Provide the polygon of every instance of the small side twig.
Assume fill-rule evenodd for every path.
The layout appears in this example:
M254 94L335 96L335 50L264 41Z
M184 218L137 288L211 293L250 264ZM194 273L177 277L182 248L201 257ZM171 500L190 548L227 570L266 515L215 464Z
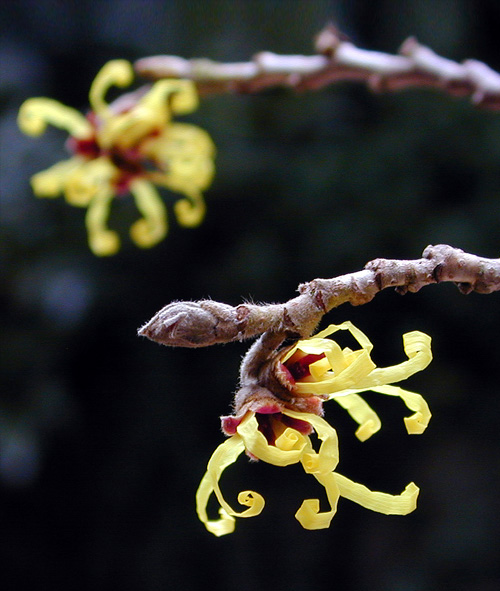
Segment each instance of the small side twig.
M277 86L293 87L298 90L315 90L340 81L354 81L365 82L374 92L397 91L407 88L426 87L440 90L452 96L470 96L474 105L493 110L500 110L500 74L482 62L470 59L458 63L440 56L411 37L402 44L397 55L358 48L333 26L327 26L316 38L316 55L281 55L267 51L257 53L249 62L222 63L203 58L186 59L177 56L161 55L143 58L137 61L134 66L138 74L153 79L172 77L191 79L197 84L200 94L231 92L250 93Z
M436 283L453 282L464 295L473 291L484 294L500 291L500 259L490 259L470 254L447 245L427 246L420 259L413 260L398 260L376 259L368 263L363 270L329 279L317 279L299 286L298 290L300 295L283 304L261 305L245 303L235 307L210 300L194 302L174 302L166 306L139 330L139 334L164 345L186 347L199 347L251 338L268 332L274 333L277 341L286 337L304 338L311 335L324 314L336 307L348 302L355 306L370 302L383 289L393 287L401 294L418 291L424 286Z

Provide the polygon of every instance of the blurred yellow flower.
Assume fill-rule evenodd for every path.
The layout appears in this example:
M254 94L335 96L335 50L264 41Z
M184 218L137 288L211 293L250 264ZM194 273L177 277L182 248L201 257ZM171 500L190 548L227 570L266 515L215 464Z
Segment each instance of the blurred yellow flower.
M380 429L381 423L377 414L358 394L367 390L398 397L415 413L404 419L408 434L421 434L427 427L431 414L425 400L418 394L388 384L400 381L425 368L431 361L430 337L416 330L403 336L404 348L408 360L397 365L385 368L377 368L370 357L372 345L366 336L349 322L338 325L332 325L314 337L298 342L281 356L276 367L277 377L295 396L311 399L309 407L318 409L318 414L290 409L292 403L276 398L276 403L270 403L267 396L260 407L255 401L239 415L221 418L223 430L230 437L216 449L208 464L207 471L201 482L196 496L198 516L210 532L219 537L234 531L236 517L251 517L259 514L264 506L264 498L254 491L240 492L238 502L248 508L238 513L224 499L219 486L222 473L244 450L250 457L278 466L301 463L306 473L311 474L324 486L330 507L329 511L319 511L319 499L305 499L295 516L305 529L322 529L328 527L335 513L339 497L345 497L371 510L386 514L403 515L415 510L419 488L411 482L399 496L370 490L362 484L356 483L335 471L339 460L337 432L321 416L321 401L335 399L359 425L356 435L363 442ZM339 330L348 330L362 347L354 351L348 348L342 349L334 340L324 338ZM219 519L208 519L207 504L213 492L221 506ZM314 431L321 443L316 452L310 437Z
M185 195L173 205L176 216L180 224L191 227L200 224L206 211L202 193L210 184L213 178L215 149L212 141L205 131L191 124L171 122L172 115L192 112L198 105L196 88L190 80L160 80L140 96L131 94L123 96L111 104L106 103L105 96L111 86L125 87L133 82L133 67L126 60L112 60L102 68L91 85L89 96L91 110L87 117L75 110L49 98L31 98L24 102L19 111L18 122L22 131L33 136L42 135L48 123L67 130L70 135L67 145L74 156L32 176L31 182L35 195L42 197L57 197L61 192L72 206L87 207L86 223L90 247L96 255L104 256L116 253L120 245L118 234L106 226L112 199L130 191L142 217L132 225L130 232L132 240L140 247L147 248L155 245L164 238L168 230L166 210L154 184Z

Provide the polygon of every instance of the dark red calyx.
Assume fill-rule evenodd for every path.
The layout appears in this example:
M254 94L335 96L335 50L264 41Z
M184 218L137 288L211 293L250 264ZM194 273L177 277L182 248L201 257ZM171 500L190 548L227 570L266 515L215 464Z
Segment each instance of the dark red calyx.
M295 381L299 381L304 378L309 376L310 372L309 365L325 357L324 352L319 354L307 354L297 360L294 360L295 354L287 361L283 364L286 369L293 379Z
M92 159L98 158L101 154L101 150L94 136L88 139L80 139L70 136L67 141L67 148L72 152L77 155L82 156L85 158Z

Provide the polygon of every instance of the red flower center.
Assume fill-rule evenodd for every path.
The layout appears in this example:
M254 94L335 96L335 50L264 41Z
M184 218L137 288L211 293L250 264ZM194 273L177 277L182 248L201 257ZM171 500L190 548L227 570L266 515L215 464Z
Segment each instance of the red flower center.
M67 146L74 154L82 156L89 159L94 159L100 156L101 150L94 136L89 139L78 139L72 136L68 139Z
M265 414L257 412L256 416L258 423L258 429L266 438L269 445L275 445L276 440L282 433L288 427L296 430L304 435L310 435L313 429L308 422L299 419L293 418L281 413Z
M284 372L291 384L293 384L311 375L309 367L311 363L313 363L325 357L325 353L317 354L304 354L298 350L283 364L281 364L281 370Z
M152 170L157 168L154 162L144 157L140 150L140 145L125 149L114 146L108 149L104 150L98 145L96 132L91 138L85 139L80 139L70 136L67 142L67 148L76 155L82 156L84 159L91 160L103 156L107 156L119 172L118 176L114 181L114 187L117 194L122 194L127 191L132 181L136 178L145 175L148 170ZM98 123L97 118L93 112L89 112L87 118L95 130ZM159 130L155 130L142 139L147 139L159 135Z

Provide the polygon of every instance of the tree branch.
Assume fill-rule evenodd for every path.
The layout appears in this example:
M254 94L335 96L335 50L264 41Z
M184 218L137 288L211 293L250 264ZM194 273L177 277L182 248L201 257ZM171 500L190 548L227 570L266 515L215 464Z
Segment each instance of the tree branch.
M197 84L200 94L231 92L252 93L271 87L281 86L292 87L298 90L315 90L340 81L358 81L366 83L375 92L394 91L416 87L426 87L438 89L452 96L470 96L474 105L493 110L500 110L500 75L485 64L471 59L458 63L440 56L411 37L404 42L397 55L360 49L349 41L333 26L327 26L316 38L317 55L281 55L266 51L258 53L248 62L222 63L203 58L187 59L176 56L163 55L148 57L138 60L134 66L138 74L154 79L171 77L191 79Z
M427 246L419 260L398 260L376 259L368 263L363 270L330 279L317 279L299 286L298 290L300 295L283 304L260 305L245 303L235 307L209 300L194 302L174 302L166 306L139 330L139 334L164 345L187 347L199 347L251 338L267 332L275 333L277 340L287 337L304 338L311 335L324 314L346 302L356 305L362 305L372 300L379 291L393 286L399 293L416 292L426 285L444 282L454 282L462 293L467 294L473 291L484 294L500 291L500 259L490 259L477 256L447 245Z

